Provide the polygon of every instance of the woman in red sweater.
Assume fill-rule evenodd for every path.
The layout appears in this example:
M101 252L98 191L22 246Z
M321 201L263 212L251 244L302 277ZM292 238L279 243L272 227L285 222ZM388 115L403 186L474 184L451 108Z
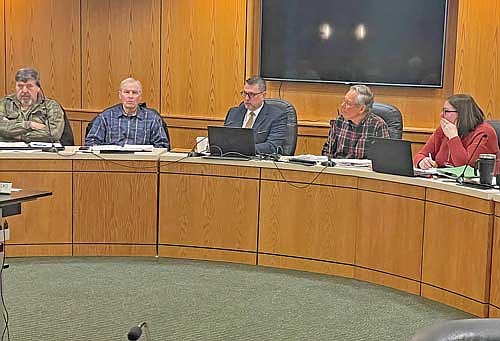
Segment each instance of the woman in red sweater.
M464 166L469 159L469 164L473 167L480 154L495 154L497 157L496 162L495 173L499 172L499 146L496 132L488 123L484 122L485 117L481 109L470 95L462 94L458 94L449 97L444 104L441 114L440 125L432 135L424 146L414 158L414 165L419 168L426 169L434 167L457 166Z

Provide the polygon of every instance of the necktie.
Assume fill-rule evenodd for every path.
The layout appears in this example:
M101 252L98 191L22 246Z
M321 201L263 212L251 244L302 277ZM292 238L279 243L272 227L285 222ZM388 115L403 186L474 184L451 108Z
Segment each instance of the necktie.
M249 115L249 117L244 127L245 128L251 128L253 124L255 118L255 114L254 112L250 112Z

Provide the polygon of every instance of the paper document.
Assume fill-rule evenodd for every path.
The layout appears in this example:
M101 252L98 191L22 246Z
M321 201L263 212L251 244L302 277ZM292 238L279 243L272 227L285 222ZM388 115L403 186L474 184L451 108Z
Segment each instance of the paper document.
M58 148L62 148L62 147L61 143L40 142L39 142L30 142L29 145L29 147L34 148L48 148L53 147Z
M438 173L438 174L450 177L458 178L463 172L466 166L459 166L461 167L457 167L441 168L437 169ZM468 178L476 177L479 176L474 174L474 168L468 165L467 164L467 168L463 177Z
M122 146L116 145L100 145L92 146L91 149L93 151L106 151L127 152L152 152L154 147L152 146L154 145L132 145L126 144Z
M26 148L30 147L24 142L0 142L0 149L3 148L8 148L12 149L17 148Z

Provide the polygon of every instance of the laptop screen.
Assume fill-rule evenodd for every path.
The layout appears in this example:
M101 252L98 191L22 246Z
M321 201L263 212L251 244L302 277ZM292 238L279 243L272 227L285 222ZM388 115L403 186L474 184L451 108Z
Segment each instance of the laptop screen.
M256 155L253 129L249 128L226 127L222 126L208 126L208 135L210 151L210 154L214 156L231 157L247 157Z
M368 141L367 158L372 161L372 168L374 172L405 176L414 176L413 162L412 157L411 142L403 140L379 138L374 137Z

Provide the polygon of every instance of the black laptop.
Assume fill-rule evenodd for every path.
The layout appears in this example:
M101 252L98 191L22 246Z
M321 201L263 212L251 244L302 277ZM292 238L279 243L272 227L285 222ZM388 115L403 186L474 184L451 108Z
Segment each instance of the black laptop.
M416 176L414 170L412 157L411 142L409 141L394 139L379 138L373 137L367 141L368 146L367 151L367 158L372 161L372 168L374 172L405 176Z
M210 152L210 158L221 158L242 159L247 160L256 155L253 128L226 127L222 126L208 126L208 136Z

